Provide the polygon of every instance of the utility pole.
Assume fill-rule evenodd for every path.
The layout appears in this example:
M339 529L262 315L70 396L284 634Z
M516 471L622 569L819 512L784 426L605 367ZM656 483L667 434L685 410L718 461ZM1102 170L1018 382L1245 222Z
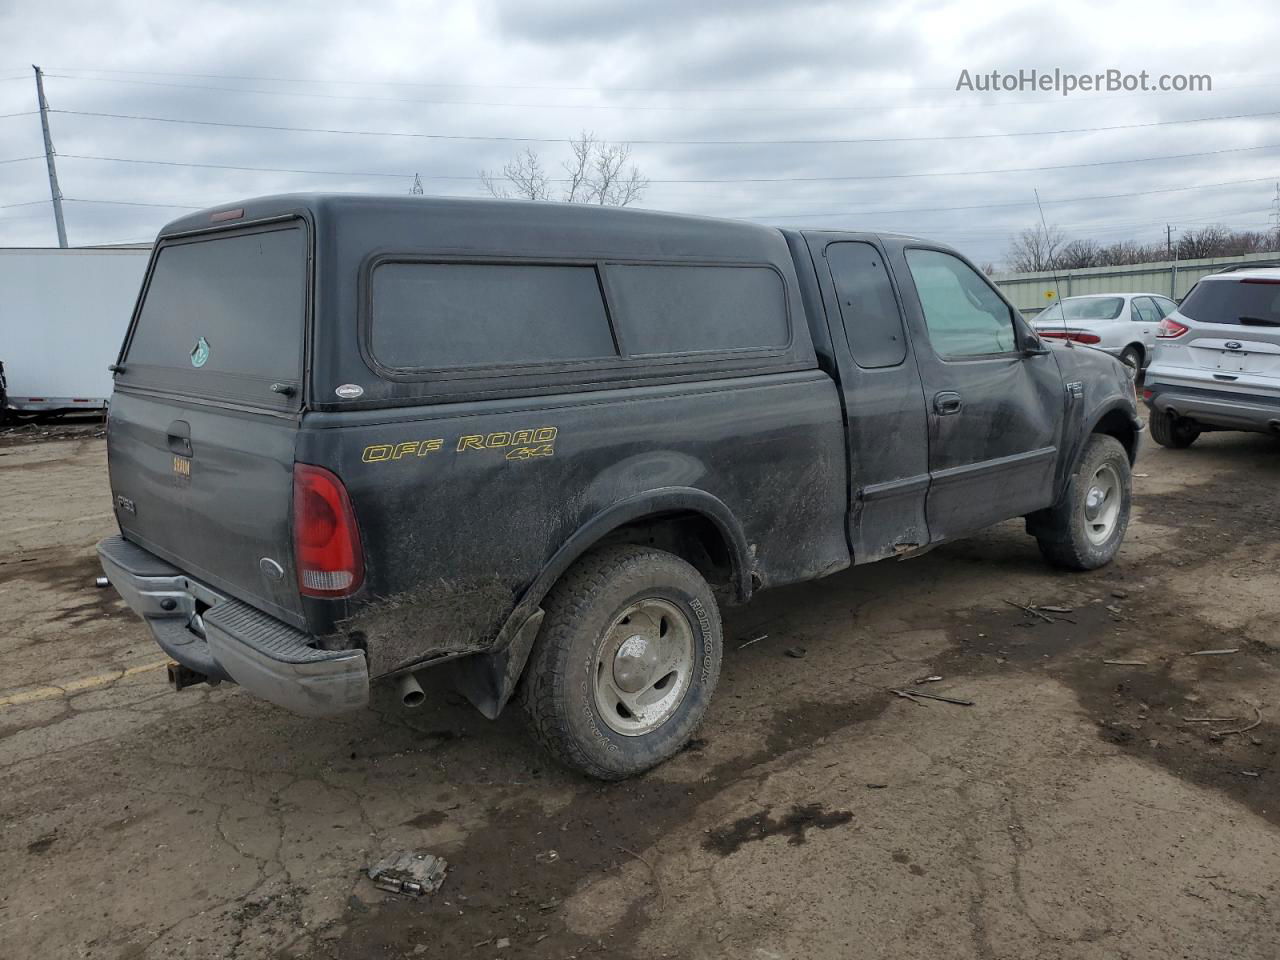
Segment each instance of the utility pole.
M423 185L419 174L415 172L414 180L410 190L410 195L423 195L424 193Z
M1167 250L1168 259L1173 260L1173 252L1171 235L1172 233L1172 228L1171 224L1166 224Z
M1275 222L1275 244L1277 249L1280 249L1280 182L1277 182L1275 196L1273 200L1273 209L1272 217Z
M48 106L43 87L43 74L40 67L33 65L36 81L39 109L42 127L53 209L60 249L68 246L62 207L62 195L58 183L54 155L47 114Z

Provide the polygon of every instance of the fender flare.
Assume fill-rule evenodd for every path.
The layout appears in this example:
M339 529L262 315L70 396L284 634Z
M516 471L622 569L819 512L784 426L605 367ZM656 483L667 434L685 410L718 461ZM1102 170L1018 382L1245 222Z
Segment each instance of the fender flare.
M544 614L540 604L557 581L581 557L613 531L636 521L676 512L695 513L711 521L728 544L736 597L744 602L750 598L754 586L752 557L743 528L729 507L712 494L692 487L665 487L620 500L589 518L558 548L524 592L499 631L491 650L450 662L456 687L486 718L495 719L508 702L525 667Z

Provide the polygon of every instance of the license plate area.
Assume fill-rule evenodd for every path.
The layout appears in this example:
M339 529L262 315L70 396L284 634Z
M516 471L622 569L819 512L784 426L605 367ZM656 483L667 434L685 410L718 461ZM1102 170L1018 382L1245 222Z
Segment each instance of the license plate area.
M1223 351L1218 358L1217 368L1222 371L1232 373L1245 373L1252 372L1253 361L1250 354L1244 351Z

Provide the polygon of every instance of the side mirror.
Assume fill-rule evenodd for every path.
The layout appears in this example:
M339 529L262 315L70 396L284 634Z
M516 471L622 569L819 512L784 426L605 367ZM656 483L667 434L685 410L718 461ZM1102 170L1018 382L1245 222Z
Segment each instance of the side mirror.
M1023 336L1022 350L1023 356L1040 356L1049 354L1049 348L1039 336L1033 333L1028 333Z

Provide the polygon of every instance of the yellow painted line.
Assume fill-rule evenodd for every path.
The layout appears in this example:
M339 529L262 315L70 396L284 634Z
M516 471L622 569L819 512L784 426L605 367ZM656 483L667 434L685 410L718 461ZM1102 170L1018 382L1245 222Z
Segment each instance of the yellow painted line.
M58 686L43 686L8 694L0 695L0 707L18 705L52 699L109 685L123 678L165 667L170 661L164 660L96 675L74 679Z

